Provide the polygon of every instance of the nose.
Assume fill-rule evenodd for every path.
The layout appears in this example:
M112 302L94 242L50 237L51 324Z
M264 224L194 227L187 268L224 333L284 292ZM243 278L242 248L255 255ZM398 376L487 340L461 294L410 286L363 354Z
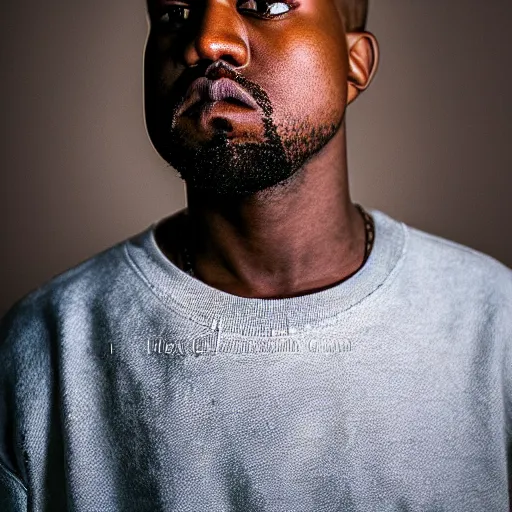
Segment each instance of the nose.
M204 59L210 61L224 60L237 68L247 66L249 58L249 49L246 28L240 15L237 11L231 0L207 0L202 3L203 7L202 16L194 35L184 50L184 59L187 65L192 66Z

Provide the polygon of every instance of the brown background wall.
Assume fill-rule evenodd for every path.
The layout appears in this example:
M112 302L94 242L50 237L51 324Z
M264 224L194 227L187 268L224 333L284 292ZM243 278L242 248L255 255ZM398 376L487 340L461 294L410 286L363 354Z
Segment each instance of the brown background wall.
M1 269L0 315L18 298L58 273L146 227L150 223L184 206L184 185L155 153L145 133L142 97L142 62L147 26L143 0L67 2L60 0L40 2L1 2L0 15L1 108L2 112L0 211ZM410 224L486 252L512 267L511 134L512 45L508 39L512 26L512 2L508 0L448 0L432 2L421 0L372 0L368 28L381 40L381 66L372 86L349 110L349 164L353 199L368 207L378 208Z

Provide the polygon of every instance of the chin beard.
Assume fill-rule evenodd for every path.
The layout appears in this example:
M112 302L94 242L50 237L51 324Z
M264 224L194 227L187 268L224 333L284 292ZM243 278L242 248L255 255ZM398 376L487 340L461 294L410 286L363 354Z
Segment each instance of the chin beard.
M178 173L190 189L220 196L247 196L275 186L288 180L298 170L292 159L287 155L273 125L266 123L265 140L261 142L237 142L228 138L225 132L221 130L215 132L214 136L207 142L195 147L191 146L180 132L176 130L171 131L166 160Z
M243 197L289 184L298 173L297 171L332 138L341 124L331 124L316 128L297 123L283 130L285 134L282 140L277 133L276 128L269 119L264 118L265 130L265 139L261 142L235 142L227 137L224 131L220 130L207 142L197 146L192 146L181 132L175 129L170 130L170 135L158 152L177 172L186 183L188 188L210 195Z

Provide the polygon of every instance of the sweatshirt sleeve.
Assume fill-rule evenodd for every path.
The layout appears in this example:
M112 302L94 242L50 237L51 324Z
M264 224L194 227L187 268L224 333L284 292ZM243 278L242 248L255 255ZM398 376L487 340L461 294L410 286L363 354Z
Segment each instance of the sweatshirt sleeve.
M22 482L9 470L0 461L0 510L7 512L27 512L27 490Z
M26 481L26 469L23 462L24 451L22 429L20 423L20 400L17 392L25 386L20 374L20 368L26 365L26 361L21 357L23 353L22 346L31 326L29 308L17 302L0 321L0 511L13 512L27 511L28 493L28 487Z
M504 348L502 362L503 390L504 396L505 418L505 430L507 437L508 474L509 500L509 512L512 512L512 273L509 273L507 284L509 284L508 291L509 289L508 300L503 301L506 307L505 311L504 320L505 325L504 330L505 334L504 339Z
M509 290L510 289L509 299L507 302L503 323L506 324L503 330L504 332L504 347L502 363L503 388L504 396L504 401L506 421L506 431L508 435L509 446L511 450L510 454L512 457L512 273L511 273Z

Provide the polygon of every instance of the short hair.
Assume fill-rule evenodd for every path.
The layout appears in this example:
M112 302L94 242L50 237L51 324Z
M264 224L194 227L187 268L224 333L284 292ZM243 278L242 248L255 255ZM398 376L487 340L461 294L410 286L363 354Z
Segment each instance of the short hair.
M342 16L344 20L345 28L345 32L360 32L365 30L368 11L368 0L334 0L340 8Z

